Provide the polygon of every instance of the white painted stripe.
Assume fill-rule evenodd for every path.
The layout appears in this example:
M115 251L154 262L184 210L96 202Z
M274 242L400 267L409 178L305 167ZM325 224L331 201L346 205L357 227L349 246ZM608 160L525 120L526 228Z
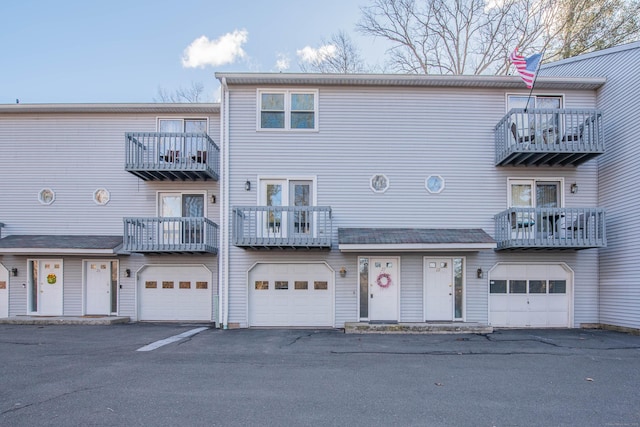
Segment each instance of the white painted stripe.
M142 347L135 351L151 351L161 347L183 339L190 337L210 328L207 327L200 327L182 333L162 340L160 340Z

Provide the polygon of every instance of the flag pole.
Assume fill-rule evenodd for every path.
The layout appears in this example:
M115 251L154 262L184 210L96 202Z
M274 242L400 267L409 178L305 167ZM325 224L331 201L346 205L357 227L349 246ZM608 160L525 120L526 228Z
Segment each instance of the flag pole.
M534 75L534 79L531 86L524 112L527 113L528 106L531 98L538 75L538 72L544 58L544 54L546 50L546 47L544 47L540 57L540 61L539 61Z

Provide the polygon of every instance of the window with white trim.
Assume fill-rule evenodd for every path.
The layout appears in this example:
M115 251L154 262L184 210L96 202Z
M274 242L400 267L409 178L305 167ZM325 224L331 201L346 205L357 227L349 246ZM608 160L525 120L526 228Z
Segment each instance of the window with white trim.
M318 126L318 90L278 90L262 89L258 91L258 108L257 129L262 130L317 130Z
M508 197L509 208L513 208L511 222L513 228L523 236L534 237L534 233L539 232L548 237L559 235L563 230L564 214L555 208L562 207L563 200L562 195L563 181L559 179L548 178L514 179L508 179L509 192Z

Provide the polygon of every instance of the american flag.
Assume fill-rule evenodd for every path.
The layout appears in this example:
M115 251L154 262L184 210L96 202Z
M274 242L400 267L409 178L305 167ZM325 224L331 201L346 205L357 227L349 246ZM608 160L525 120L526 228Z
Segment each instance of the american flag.
M524 56L518 54L518 50L517 46L510 56L511 62L515 65L517 70L521 76L521 77L527 86L527 88L532 88L533 84L539 64L541 60L541 54L535 54L527 58L523 57Z

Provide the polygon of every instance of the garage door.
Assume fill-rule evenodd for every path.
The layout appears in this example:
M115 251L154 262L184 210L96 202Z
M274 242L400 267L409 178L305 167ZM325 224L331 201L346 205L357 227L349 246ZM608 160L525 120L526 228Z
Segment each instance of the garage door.
M205 266L199 265L190 266L186 265L172 266L146 266L138 273L139 289L139 319L151 321L212 321L212 273Z
M503 264L495 267L490 273L489 306L489 318L491 326L498 327L571 327L571 302L572 280L573 276L571 270L563 264Z
M260 263L255 265L249 272L249 326L284 326L288 327L297 326L311 327L322 326L333 326L333 271L324 263L297 264Z

